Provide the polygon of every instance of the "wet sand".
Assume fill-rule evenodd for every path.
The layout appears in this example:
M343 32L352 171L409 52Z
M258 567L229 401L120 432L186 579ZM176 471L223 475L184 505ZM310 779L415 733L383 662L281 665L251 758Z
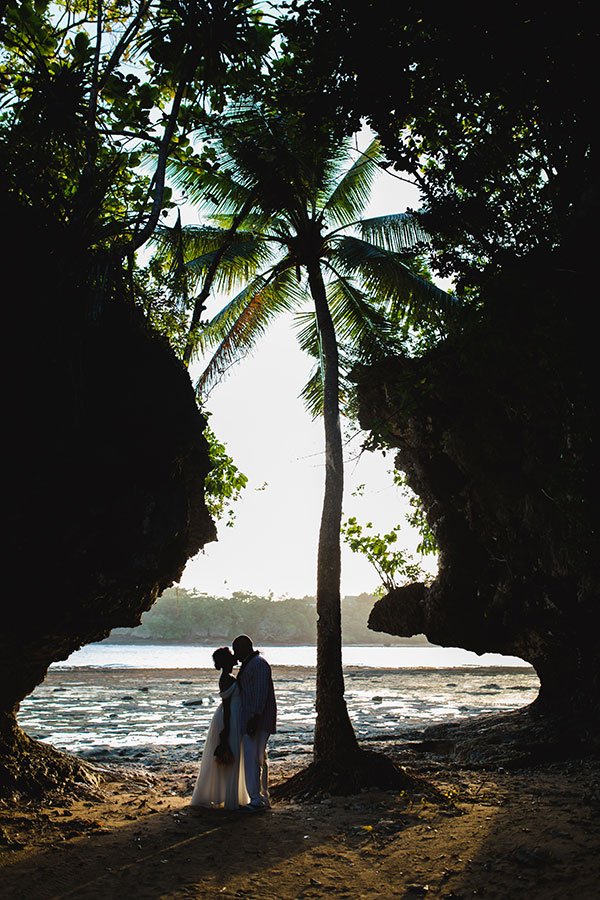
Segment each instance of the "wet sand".
M219 699L215 671L206 669L118 669L82 668L63 671L50 670L44 683L22 704L18 721L30 735L91 760L141 763L155 771L176 763L197 763L206 733ZM420 739L425 726L462 719L488 712L500 712L526 705L536 697L539 682L532 668L373 669L345 668L346 699L356 733L362 741L407 741ZM314 721L315 669L274 666L273 671L278 703L278 733L270 740L271 757L293 765L303 765L310 756Z

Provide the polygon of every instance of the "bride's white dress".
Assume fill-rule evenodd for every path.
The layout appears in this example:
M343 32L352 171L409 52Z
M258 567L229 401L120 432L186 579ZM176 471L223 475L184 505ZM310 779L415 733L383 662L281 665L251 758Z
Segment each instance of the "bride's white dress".
M223 702L219 705L210 724L203 750L201 766L191 800L191 806L222 807L226 809L236 809L249 803L250 799L246 787L243 754L241 750L242 737L240 729L240 689L235 681L226 691L220 693L222 700L230 698L229 737L229 745L234 757L234 763L227 765L218 764L213 753L219 742L219 736L224 727L224 713Z

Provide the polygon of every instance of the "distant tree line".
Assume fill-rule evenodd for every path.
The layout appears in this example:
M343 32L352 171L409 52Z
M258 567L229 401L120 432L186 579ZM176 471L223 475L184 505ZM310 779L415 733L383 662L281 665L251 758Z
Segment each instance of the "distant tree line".
M141 624L135 628L118 628L113 630L108 642L184 642L217 645L228 643L239 633L249 633L257 644L301 644L314 645L316 640L315 597L275 599L237 590L230 598L201 594L181 588L167 589L152 608L143 614ZM347 644L375 644L406 643L408 639L396 638L370 631L367 627L367 618L377 597L363 592L358 596L344 597L342 604L343 641Z

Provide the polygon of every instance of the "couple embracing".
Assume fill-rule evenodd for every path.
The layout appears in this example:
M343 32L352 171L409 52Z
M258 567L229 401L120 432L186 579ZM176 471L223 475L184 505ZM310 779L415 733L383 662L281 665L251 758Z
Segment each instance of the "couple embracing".
M245 635L240 635L233 642L231 651L228 647L220 648L213 653L215 668L220 669L219 688L222 701L212 719L204 746L201 765L191 802L194 807L221 807L256 812L263 811L270 807L268 788L268 760L266 747L269 736L276 731L276 705L270 666L253 646L251 639ZM241 663L237 678L231 674L237 662Z

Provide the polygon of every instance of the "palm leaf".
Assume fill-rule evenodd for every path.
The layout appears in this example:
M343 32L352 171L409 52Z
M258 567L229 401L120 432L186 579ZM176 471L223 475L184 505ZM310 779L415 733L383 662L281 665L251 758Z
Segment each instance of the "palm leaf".
M208 226L185 226L179 230L176 226L172 227L159 225L149 242L156 247L156 255L161 259L169 259L181 244L186 259L192 257L218 249L223 243L228 234L227 229Z
M372 303L364 292L344 278L340 278L327 285L328 303L334 324L338 346L339 364L339 385L340 407L343 412L354 399L355 387L349 376L350 370L358 361L365 364L397 352L401 347L396 335L397 327ZM297 313L294 321L298 341L302 350L319 362L300 394L309 413L314 417L321 415L323 408L323 387L322 380L320 342L315 310L308 310Z
M314 420L323 414L324 399L323 384L321 367L319 364L314 367L308 380L302 389L299 396L303 401L305 408Z
M429 244L430 238L415 214L409 213L399 213L361 220L358 225L362 238L366 241L397 253L412 252L424 244Z
M194 290L210 269L214 261L221 258L222 262L212 280L212 287L218 290L229 292L254 275L260 268L264 268L270 257L269 247L252 235L244 233L231 236L229 230L207 226L187 226L182 229L162 226L151 239L156 249L155 257L179 284L185 276L189 290Z
M433 311L443 317L447 316L455 302L454 298L429 281L414 274L399 255L354 237L343 237L337 242L333 256L333 264L346 275L359 274L362 282L368 292L387 304L390 313L395 316L409 309L414 314L423 314L429 317Z
M255 184L252 180L241 177L234 177L232 170L226 167L212 171L205 171L192 164L171 158L167 166L167 171L170 183L183 192L188 200L202 209L207 209L213 212L224 212L232 214L241 209L251 196Z
M367 149L354 163L334 189L324 206L329 222L340 225L347 225L356 221L369 201L373 179L378 169L378 164L382 156L379 140L375 139Z
M201 353L218 344L196 385L197 394L201 396L218 381L229 368L250 352L269 326L273 318L281 312L293 309L299 300L299 292L294 270L290 268L286 258L269 272L258 276L210 321L199 334L198 349Z
M370 299L368 295L349 280L344 278L338 278L329 283L327 289L328 303L339 343L354 347L357 355L365 362L371 362L383 356L390 355L400 349L396 340L394 323Z
M359 360L354 352L349 350L343 345L339 345L338 350L340 362L340 368L338 390L340 413L345 416L354 413L356 398L356 386L351 377L351 373L354 366ZM305 408L312 418L316 419L323 414L324 402L324 395L321 363L317 363L313 369L308 380L302 389L299 396L303 400Z
M259 238L245 233L238 234L224 252L220 247L186 260L186 267L196 281L203 277L211 268L216 259L220 261L212 282L212 289L222 293L229 294L254 277L259 270L265 268L272 256L269 246Z
M257 212L251 212L243 218L243 223L238 230L255 234L267 239L280 233L286 233L290 227L285 217ZM206 217L214 224L224 229L228 229L232 224L237 215L234 211L227 213L216 213Z
M180 212L179 211L175 226L169 227L159 225L150 239L150 244L155 246L155 258L162 263L162 268L172 277L175 293L179 292L185 295L187 291L184 282L186 276L185 267L185 254L183 242Z

